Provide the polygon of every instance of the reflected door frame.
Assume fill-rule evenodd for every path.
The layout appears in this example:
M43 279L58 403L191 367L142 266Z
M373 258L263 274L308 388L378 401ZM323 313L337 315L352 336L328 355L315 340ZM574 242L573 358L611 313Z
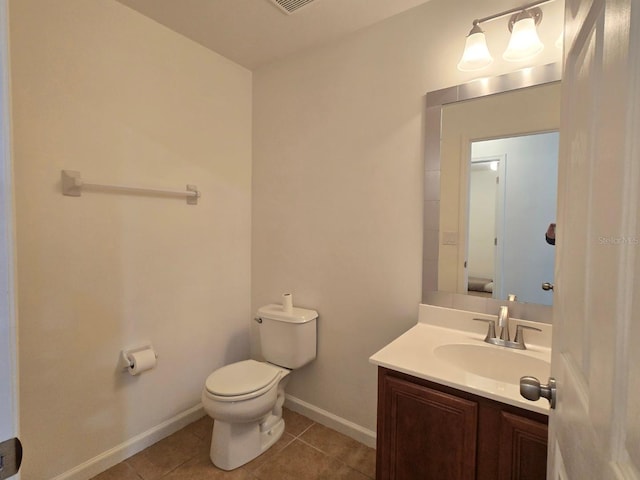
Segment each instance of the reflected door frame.
M498 181L495 184L495 199L494 203L495 227L493 231L494 242L492 247L494 260L493 265L493 288L492 297L496 299L496 292L502 292L502 270L504 262L502 249L503 243L500 239L504 238L505 222L504 202L505 194L505 183ZM505 178L507 159L507 154L498 154L487 156L472 156L471 160L471 164L495 162L498 162L498 168L496 172L496 178ZM470 243L469 238L471 234L471 227L468 226L467 236L465 269L464 276L465 288L468 288L468 280L471 262L470 261ZM471 196L469 196L467 203L467 224L470 225L471 219ZM470 172L469 179L469 188L471 188L472 176Z

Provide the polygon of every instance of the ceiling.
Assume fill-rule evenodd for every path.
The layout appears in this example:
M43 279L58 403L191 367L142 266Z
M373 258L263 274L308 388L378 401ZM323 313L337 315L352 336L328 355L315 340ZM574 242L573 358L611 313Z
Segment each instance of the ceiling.
M326 43L424 3L430 0L316 0L288 15L269 0L117 0L121 3L247 68L252 70L278 59L306 49Z

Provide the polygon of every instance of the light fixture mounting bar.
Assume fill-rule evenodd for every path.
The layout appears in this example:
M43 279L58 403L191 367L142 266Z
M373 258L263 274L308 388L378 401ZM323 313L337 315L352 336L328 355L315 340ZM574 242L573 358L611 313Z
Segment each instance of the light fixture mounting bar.
M473 25L478 25L482 23L486 22L500 18L519 12L527 10L531 8L540 6L544 4L550 3L555 0L541 0L524 5L520 7L513 8L502 12L478 19L473 20Z

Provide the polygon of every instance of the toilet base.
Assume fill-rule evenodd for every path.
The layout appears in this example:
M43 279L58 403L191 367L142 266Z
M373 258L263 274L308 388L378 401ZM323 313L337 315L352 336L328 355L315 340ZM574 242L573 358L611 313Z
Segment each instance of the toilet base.
M260 422L244 423L231 423L215 420L213 429L210 456L212 463L222 470L232 470L247 463L266 451L281 437L284 431L284 419L270 414L266 419Z

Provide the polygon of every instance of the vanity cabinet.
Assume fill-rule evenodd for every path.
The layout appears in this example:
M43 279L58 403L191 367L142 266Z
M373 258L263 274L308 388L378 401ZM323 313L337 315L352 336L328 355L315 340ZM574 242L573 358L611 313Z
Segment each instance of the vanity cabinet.
M547 434L547 416L511 406L384 368L379 366L378 392L377 480L544 480L546 476Z

